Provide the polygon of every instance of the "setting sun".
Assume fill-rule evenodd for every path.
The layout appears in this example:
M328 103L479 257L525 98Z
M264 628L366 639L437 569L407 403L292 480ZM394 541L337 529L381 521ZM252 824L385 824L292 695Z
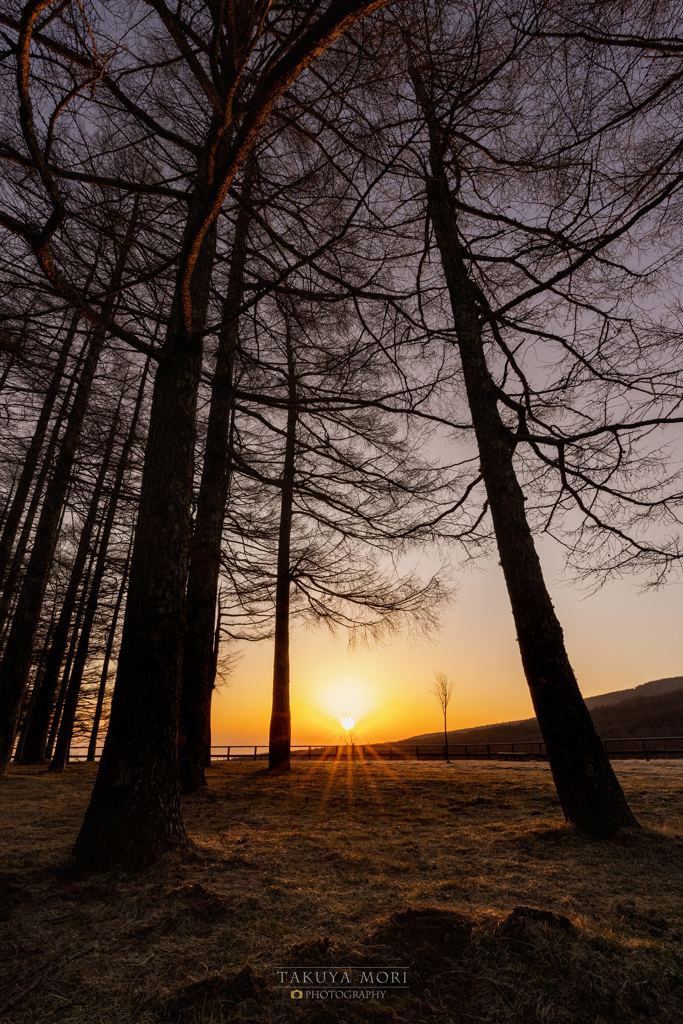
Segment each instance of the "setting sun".
M341 720L341 724L344 730L348 731L353 729L355 725L355 719L348 713L343 716Z

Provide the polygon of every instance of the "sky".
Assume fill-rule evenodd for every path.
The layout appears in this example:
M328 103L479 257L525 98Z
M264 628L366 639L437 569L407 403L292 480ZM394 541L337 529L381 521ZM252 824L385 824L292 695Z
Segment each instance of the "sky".
M502 572L495 559L457 575L458 595L444 616L443 630L433 643L408 644L404 637L381 649L348 652L345 638L332 639L326 629L293 628L290 653L292 730L292 744L341 743L341 717L348 712L355 720L360 744L394 741L443 728L443 719L430 687L434 670L446 671L456 683L449 710L448 727L454 729L530 717L534 713L523 674ZM560 581L562 556L550 540L538 544L547 583L564 630L568 651L584 697L634 686L653 679L683 674L683 585L672 584L658 591L641 591L639 579L630 578L611 582L592 596ZM215 693L213 712L213 745L250 745L268 743L273 653L271 642L242 645L243 656L228 684Z

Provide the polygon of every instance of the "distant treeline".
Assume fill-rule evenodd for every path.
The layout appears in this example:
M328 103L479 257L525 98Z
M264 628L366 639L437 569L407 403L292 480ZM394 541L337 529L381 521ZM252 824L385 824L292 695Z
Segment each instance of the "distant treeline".
M683 735L683 688L673 692L657 695L640 696L609 705L592 708L590 713L599 735L605 739L625 737L648 736ZM537 741L543 739L535 717L520 721L502 723L463 730L448 732L449 743L507 743L517 741ZM413 742L436 743L443 742L443 733L434 733L412 738L402 742Z

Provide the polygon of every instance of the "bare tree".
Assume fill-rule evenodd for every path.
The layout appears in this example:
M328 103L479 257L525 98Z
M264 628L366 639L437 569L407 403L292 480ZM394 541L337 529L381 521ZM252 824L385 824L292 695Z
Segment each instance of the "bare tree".
M433 674L434 679L430 687L430 691L436 698L444 718L444 732L446 761L450 764L447 729L447 712L449 704L451 700L454 683L446 673L440 670L435 670Z
M155 145L174 148L185 180L182 190L159 183L157 191L185 207L170 263L177 267L173 300L167 314L167 333L158 361L124 628L109 729L93 795L74 853L82 867L141 866L186 842L178 794L177 730L198 391L220 212L233 181L280 96L312 62L357 21L382 4L382 0L343 0L319 7L239 3L225 7L201 3L187 11L153 0L140 20L138 7L130 12L138 47L139 77L128 67L103 64L99 53L113 52L107 43L95 46L95 32L107 33L114 26L89 20L66 44L54 29L58 22L40 18L51 0L39 0L25 6L21 20L3 16L4 24L18 33L17 82L23 150L11 157L31 169L38 199L32 212L22 204L26 219L9 212L0 214L2 226L24 239L52 286L87 315L139 350L149 346L82 292L60 262L60 237L70 210L60 186L74 174L68 167L56 166L52 149L55 121L59 131L65 123L66 95L73 89L67 69L58 83L57 66L82 69L85 82L100 82L109 95L106 116L110 132L127 122L124 133L129 146L128 124ZM41 94L54 115L41 136L42 122L34 117L32 64L39 54L49 54L51 87ZM150 80L177 91L179 102L169 105L167 91L148 95ZM150 55L159 52L163 35L168 43L158 63L160 79L151 78ZM100 172L93 162L77 179L94 181ZM70 16L80 25L84 17L73 3ZM108 178L109 187L126 188L114 178Z
M139 867L186 842L179 801L177 748L182 650L186 650L181 746L188 752L190 788L202 782L217 645L214 632L222 528L224 574L234 585L218 618L229 634L231 609L242 607L253 631L279 602L280 653L285 645L284 611L370 632L420 604L419 590L382 579L370 596L371 562L353 563L372 541L388 557L393 545L439 536L476 552L495 534L529 684L566 817L599 835L635 823L589 721L542 573L533 532L556 534L592 575L649 560L664 571L680 559L679 547L643 543L637 529L650 518L674 516L674 486L653 499L655 453L637 450L649 431L679 419L680 375L663 329L647 337L637 302L657 275L634 270L633 252L652 243L639 225L648 223L664 253L664 212L681 192L678 142L643 134L645 113L666 122L666 99L677 95L679 42L664 24L648 67L647 19L635 30L582 2L561 6L488 0L412 0L360 25L384 0L169 5L165 0L129 1L118 20L73 0L31 0L16 14L1 6L10 92L0 156L5 167L0 224L6 231L3 295L30 294L58 320L70 305L101 346L110 337L155 362L154 394L110 729L92 801L74 852L82 868ZM80 413L89 401L82 383L95 372L89 355L46 497L22 595L5 594L16 610L5 652L4 747L22 711L28 670L45 671L51 615L43 610L40 657L30 651L54 555ZM464 446L458 492L423 509L421 522L402 515L409 495L427 484L390 438L394 413L448 431ZM295 381L286 355L272 358L267 297L285 289L337 309L345 330L318 338ZM17 459L3 471L7 555L23 514L22 557L49 468L50 440L41 470L21 473ZM327 386L332 367L343 371L338 339L356 333L357 355L373 373L378 352L395 373L392 390L358 385L349 371L344 392ZM111 275L121 243L103 231L94 209L128 209L136 196L142 212L124 272ZM3 396L23 357L27 303L15 315L5 297ZM191 532L199 401L213 391L195 536ZM18 431L16 448L39 460L60 388L58 373L30 440ZM261 206L233 185L265 135ZM236 380L234 358L249 313L256 338L249 375ZM267 578L254 551L274 562L280 521L278 572ZM51 366L58 368L64 333L53 331ZM307 148L314 156L302 175L295 155Z

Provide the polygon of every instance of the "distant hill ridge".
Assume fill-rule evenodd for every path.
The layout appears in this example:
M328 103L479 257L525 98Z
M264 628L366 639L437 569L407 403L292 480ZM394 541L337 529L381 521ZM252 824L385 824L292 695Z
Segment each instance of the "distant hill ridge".
M586 698L586 702L598 732L603 738L612 738L634 736L683 735L683 675L650 681L630 689L615 691ZM536 718L487 725L448 732L449 743L504 743L514 741L532 741L542 739ZM396 742L407 743L443 743L442 731L410 737Z
M600 706L617 703L637 697L649 695L657 695L683 689L683 676L665 678L651 681L641 684L631 689L620 690L585 698L585 703L589 709Z

